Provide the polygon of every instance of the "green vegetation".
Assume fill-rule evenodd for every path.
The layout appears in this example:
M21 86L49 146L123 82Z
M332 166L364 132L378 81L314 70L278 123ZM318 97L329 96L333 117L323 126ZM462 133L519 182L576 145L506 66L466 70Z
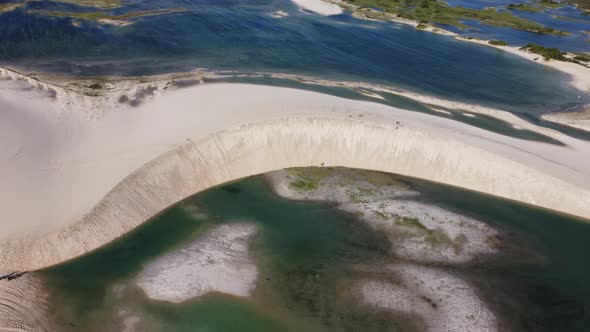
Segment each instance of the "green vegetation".
M388 220L390 217L389 213L385 213L381 211L374 211L374 214L382 220Z
M547 60L552 59L562 61L573 61L565 56L567 54L556 48L550 48L535 44L530 43L520 48L528 51L538 54L542 56Z
M526 4L510 4L506 7L511 10L516 10L534 12L538 12L542 10L543 9L539 7Z
M184 9L165 9L161 10L135 12L119 15L113 15L103 12L91 12L75 13L54 11L34 10L29 10L28 13L58 17L67 17L101 23L101 21L107 20L113 22L117 22L121 24L126 24L130 19L142 17L166 14L187 11Z
M310 191L317 190L321 181L327 177L331 175L334 169L329 167L310 167L308 168L295 168L289 169L289 172L297 177L297 179L289 183L289 187L296 190L303 191Z
M568 33L548 28L536 22L517 17L509 12L499 12L493 8L488 8L479 10L461 7L452 7L440 0L344 0L347 4L357 7L355 10L370 18L386 20L396 16L402 18L419 22L424 24L429 22L448 25L463 29L468 26L461 21L468 20L475 20L479 21L483 24L494 26L506 27L543 34L567 35ZM378 8L383 11L377 11L371 8Z
M356 192L352 190L348 189L350 190L346 190L346 194L347 194L351 202L356 203L366 203L365 199L364 201L363 198L360 192Z
M421 23L416 26L417 29L421 29L422 30L427 28L429 26L423 23Z
M488 44L499 46L504 46L508 45L508 43L504 41L500 40L491 40L487 42L490 43Z
M308 167L306 168L293 168L289 170L291 173L300 177L318 182L324 179L332 174L335 168L327 167Z
M573 59L578 61L585 62L590 62L590 55L589 55L579 54L581 55L576 55Z
M409 189L408 185L402 181L400 177L396 175L382 172L372 171L363 171L364 178L371 184L378 187L383 186L392 186L404 189Z
M588 67L584 62L590 62L590 56L586 54L579 53L572 57L566 57L567 53L560 50L556 48L550 48L535 44L531 43L521 47L522 50L526 50L539 55L543 56L545 60L555 60L567 62L571 62L582 65Z
M67 3L74 4L86 7L93 7L101 9L112 9L122 7L122 3L121 0L53 0L56 2ZM7 12L19 8L23 7L27 2L36 0L27 0L17 3L0 3L0 13ZM58 12L61 14L60 16L65 16L66 12ZM97 15L101 13L92 13ZM35 12L34 10L29 12ZM51 13L57 13L56 11ZM102 13L103 15L108 15L103 13ZM53 16L57 16L59 15L51 15Z
M308 181L299 179L301 180L296 180L289 183L289 187L296 190L303 191L313 191L318 189L318 185L317 182Z
M431 231L418 220L420 219L414 218L402 217L398 217L396 221L397 224L422 231L426 231L428 232Z
M351 189L348 189L345 191L351 202L356 203L368 203L367 199L366 201L366 196L374 194L374 191L370 189L362 188L356 188L355 190Z
M434 247L445 245L454 245L453 241L449 238L446 234L439 230L430 230L425 238L426 242L430 244L433 248Z
M396 224L400 225L417 230L419 232L424 236L425 241L434 247L444 245L454 245L453 241L445 234L439 230L434 230L430 229L425 226L416 218L412 218L396 216L397 217Z
M107 9L117 8L122 6L121 0L56 0L56 2L68 3L80 5L80 6L100 8Z
M563 6L563 4L559 2L552 0L540 0L537 4L540 6L548 8L559 8Z
M590 15L590 1L586 0L564 0L563 2L571 5L575 5L579 10L583 11L583 14L588 15Z
M569 17L561 16L554 16L554 18L562 20L577 22L581 23L585 23L590 24L590 21L587 19L581 19Z

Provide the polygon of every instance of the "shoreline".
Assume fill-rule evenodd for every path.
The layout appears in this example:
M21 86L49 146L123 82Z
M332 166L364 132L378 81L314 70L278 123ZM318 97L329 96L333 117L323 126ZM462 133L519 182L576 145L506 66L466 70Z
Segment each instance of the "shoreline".
M429 332L440 331L472 331L493 332L500 331L499 324L501 320L491 309L489 304L477 295L477 289L461 277L454 271L450 272L443 268L409 263L397 263L376 268L384 275L388 275L391 277L382 279L374 278L367 278L358 282L353 289L362 302L368 306L392 312L401 312L416 315L424 322L424 330Z
M176 303L181 303L202 297L212 292L217 292L239 297L249 297L255 288L258 280L258 268L248 248L249 241L258 233L256 225L247 223L219 225L215 226L183 247L164 254L147 264L136 278L135 284L152 300Z
M555 60L545 60L542 55L523 50L518 47L506 45L507 46L489 44L489 40L470 38L456 36L455 39L462 41L469 42L494 48L516 55L520 57L539 64L547 66L567 74L571 77L570 85L582 92L586 93L590 92L590 68L586 66L573 63Z
M590 104L586 104L576 108L562 111L558 112L553 112L542 115L542 119L546 121L555 123L579 129L584 130L590 132Z
M143 91L153 89L150 93L156 97L169 88L185 88L203 84L208 79L221 79L231 77L258 77L265 76L271 78L288 80L308 85L345 88L350 89L365 96L379 100L385 100L379 93L386 93L413 100L426 106L436 113L447 115L454 115L444 109L452 109L467 117L476 117L471 113L487 115L510 124L515 129L526 129L549 137L558 141L568 136L564 133L529 122L511 112L496 108L447 99L399 88L370 83L347 81L334 81L305 75L264 72L245 74L238 72L217 72L204 69L196 69L188 72L163 74L143 77L129 77L105 76L96 78L78 77L69 77L64 75L39 73L35 74L22 73L12 68L6 68L0 67L0 77L7 76L17 80L23 80L28 82L37 90L45 91L53 98L59 94L62 98L73 99L63 107L71 110L71 104L82 103L88 108L95 108L91 117L99 117L108 110L99 105L107 102L111 108L121 109L123 105L111 95L118 93L128 99L128 103L139 107L143 100L154 96L146 96ZM79 98L80 95L101 98L100 102L88 103L87 98ZM101 85L101 89L88 88L97 84Z
M369 226L373 231L385 236L390 245L387 255L396 259L377 263L371 262L354 266L353 270L363 273L352 284L359 301L367 306L397 313L416 314L424 322L427 331L436 331L440 329L456 331L471 330L497 330L496 323L504 319L500 312L492 309L489 301L479 295L480 289L461 276L460 271L466 267L484 266L500 257L510 257L514 250L503 231L476 219L453 213L422 199L422 193L406 183L405 179L388 174L359 170L336 168L296 168L263 174L276 196L298 201L331 202L338 209L354 215L358 221ZM482 314L483 309L487 318L474 320L468 318L470 312ZM531 254L519 257L531 262L536 257ZM426 286L439 283L437 287ZM465 312L459 316L455 312Z
M452 113L444 109L452 109L461 112L461 116L474 117L471 113L487 115L510 124L516 129L527 129L547 136L559 140L569 136L555 130L537 125L517 116L513 113L500 109L477 104L471 104L460 101L451 100L408 90L375 84L359 82L345 81L333 81L309 76L289 74L284 74L268 73L269 77L287 79L306 84L333 87L345 87L356 91L366 96L374 98L378 100L383 100L383 97L378 94L378 92L386 93L410 99L426 105L434 112L446 115L452 115Z
M481 221L461 215L421 200L421 193L409 187L401 180L390 174L353 169L331 168L296 168L276 171L264 174L277 196L294 200L330 202L336 204L337 209L354 215L374 231L384 235L389 242L390 254L399 259L417 264L452 266L464 264L498 254L503 241L496 240L501 234Z
M75 91L33 79L30 83L41 87L32 89L26 79L0 81L0 88L4 87L1 100L0 130L4 135L0 157L1 207L11 221L0 224L0 265L17 272L34 270L60 263L100 247L137 227L164 209L193 194L232 180L279 169L304 166L339 166L388 172L456 186L576 215L590 219L590 161L583 157L590 154L590 143L556 133L566 146L554 145L504 136L446 118L401 109L371 102L346 99L309 91L249 84L226 83L202 84L197 80L193 85L181 88L167 81L158 82L127 80L118 85L104 81L105 89L97 96L82 95L82 91L95 91L85 86L74 85ZM46 95L50 88L57 92L52 96ZM122 94L128 95L128 100L121 101Z
M335 4L321 0L291 0L292 4L293 3L301 9L309 11L323 16L327 16L338 15L343 13L341 7Z
M451 37L459 41L470 42L491 47L508 52L539 64L544 65L570 75L571 77L570 85L580 91L586 93L590 92L590 64L586 66L568 62L553 60L544 60L542 55L522 50L516 46L505 46L488 44L490 40L463 37L459 34L427 23L422 23L409 19L402 18L392 14L375 10L371 8L364 8L338 0L317 0L337 5L344 9L352 11L352 16L361 19L385 22L392 22L412 26L419 30ZM386 18L382 20L367 16L364 12L380 15Z

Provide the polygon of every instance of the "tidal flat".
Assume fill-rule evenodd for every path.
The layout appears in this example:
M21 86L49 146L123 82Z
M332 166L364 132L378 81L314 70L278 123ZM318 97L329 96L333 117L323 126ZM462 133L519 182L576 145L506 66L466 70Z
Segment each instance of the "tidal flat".
M85 256L39 273L47 288L51 321L62 331L144 331L293 331L305 329L311 331L432 331L434 326L477 328L488 331L516 330L549 331L558 325L572 331L585 331L590 290L585 281L588 272L584 257L589 245L581 240L590 234L590 225L563 216L466 191L384 173L336 168L308 168L287 170L249 178L215 188L187 199L136 230L107 246ZM224 241L225 236L211 237L219 228L249 231L234 249L247 254L258 270L252 291L238 294L221 289L178 301L150 299L137 284L142 272L155 262L164 261L193 243L213 243L213 237ZM217 270L220 280L230 281L221 270ZM165 289L175 288L175 283L159 284ZM389 212L391 217L383 218L378 212ZM208 245L206 251L216 250L216 245ZM199 255L199 250L184 253Z

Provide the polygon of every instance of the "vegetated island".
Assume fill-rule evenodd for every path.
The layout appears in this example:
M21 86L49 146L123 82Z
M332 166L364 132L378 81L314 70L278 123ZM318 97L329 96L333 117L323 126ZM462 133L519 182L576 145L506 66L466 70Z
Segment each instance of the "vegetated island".
M455 36L458 40L470 42L492 47L503 50L529 60L548 66L565 73L569 74L572 78L571 84L577 89L586 93L590 90L590 56L585 53L574 53L564 52L556 48L546 47L538 44L530 43L521 47L510 46L507 42L500 40L492 40L488 41L479 38Z
M23 3L0 3L0 14L14 10L23 6L25 4Z
M590 15L590 2L586 0L565 0L562 2L572 5L574 5L577 9L581 10L584 15Z
M161 15L188 11L182 8L176 8L142 11L132 11L122 14L116 14L111 11L114 9L120 8L124 6L120 0L56 0L56 2L66 3L96 9L92 11L76 12L52 10L26 9L26 4L37 0L24 0L26 1L15 3L10 3L0 4L0 13L8 12L20 8L25 8L28 14L44 15L55 17L67 17L78 20L88 21L100 24L108 24L120 26L124 26L132 24L132 19L149 16ZM80 26L80 21L73 21L74 26Z
M118 8L123 6L121 0L57 0L56 2L70 3L86 7L91 7L107 9L111 9Z
M561 36L567 36L569 33L546 27L538 23L515 16L508 11L498 12L496 8L474 9L459 7L453 7L440 0L324 0L338 5L353 12L353 16L364 19L370 19L390 21L411 25L421 30L446 35L453 36L459 40L477 43L501 49L530 60L544 64L571 75L576 82L575 87L582 91L590 91L590 85L590 60L590 56L585 53L572 53L564 52L558 49L530 43L522 47L509 46L507 42L500 40L493 40L489 41L472 37L462 37L455 33L441 28L435 24L454 26L462 30L469 26L463 23L464 20L475 20L487 25L511 28L541 34L547 34ZM574 1L567 2L575 5L586 14L590 8L590 4ZM555 7L562 5L551 0L542 0L537 6ZM580 72L580 66L585 67Z
M582 53L570 53L564 52L556 48L545 47L534 43L530 43L520 48L522 49L543 56L546 61L552 59L567 62L571 62L587 66L590 61L590 55ZM489 43L492 44L492 42Z
M495 8L476 9L450 6L445 2L438 0L342 0L340 1L330 0L352 11L358 16L374 19L385 20L405 19L417 22L424 25L431 24L439 24L453 26L461 30L470 27L462 21L466 20L475 20L487 25L510 28L542 34L548 34L562 36L570 35L568 32L561 31L546 27L539 23L518 17L507 11L499 11Z
M74 12L46 11L42 10L29 10L28 13L59 17L67 17L99 23L116 25L120 26L124 26L132 24L131 19L142 17L159 15L182 12L186 12L186 9L178 8L168 9L133 12L120 15L114 15L104 12L99 11L95 12L82 12L84 13Z
M517 10L533 12L538 12L542 11L547 8L551 8L556 9L564 6L566 4L551 0L542 0L532 3L522 3L518 4L512 3L505 7L511 10Z
M64 3L77 5L83 7L91 7L104 10L113 9L119 8L123 6L122 2L119 0L55 0L54 2L60 3ZM25 7L27 3L39 1L40 0L26 0L22 1L12 0L15 2L0 3L0 13L11 11L18 8Z

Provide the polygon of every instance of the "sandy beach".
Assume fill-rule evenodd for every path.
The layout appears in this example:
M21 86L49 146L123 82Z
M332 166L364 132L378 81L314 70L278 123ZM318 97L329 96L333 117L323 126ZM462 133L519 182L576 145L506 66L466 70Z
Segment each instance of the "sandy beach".
M586 104L572 109L561 112L554 112L542 115L543 120L560 124L584 130L590 131L590 104Z
M264 73L271 77L292 80L306 84L333 87L343 87L355 90L362 94L380 100L384 99L381 94L385 93L411 99L427 105L435 112L447 115L453 115L444 108L463 112L462 115L474 117L474 114L481 114L490 116L509 123L514 127L530 130L537 132L557 140L566 139L566 135L556 131L535 125L512 113L496 108L475 104L470 104L459 101L446 99L434 96L407 90L400 88L396 88L375 84L361 82L343 81L334 81L308 76L286 74Z
M51 323L47 315L48 309L47 293L43 284L37 276L29 273L20 276L14 279L6 278L0 280L0 331L23 331L46 332L54 331L51 327ZM3 272L0 275L7 276Z
M125 89L113 87L99 96L89 96L51 84L4 75L0 85L0 131L2 146L0 158L0 203L7 220L0 225L0 263L9 271L35 270L76 257L112 241L182 199L216 185L255 174L291 167L316 166L341 166L397 173L474 190L583 217L590 218L590 159L590 144L555 132L565 147L507 137L454 121L368 102L349 100L307 91L246 84L198 84L183 88L154 83Z
M312 12L321 15L329 16L334 15L340 15L343 11L339 6L322 0L293 0L291 1L301 8Z
M487 40L475 39L474 38L470 39L458 36L455 39L462 41L474 43L502 50L526 59L552 68L565 73L571 76L570 84L577 89L586 93L590 92L590 68L575 63L553 60L545 60L542 56L519 48L514 46L490 45Z

